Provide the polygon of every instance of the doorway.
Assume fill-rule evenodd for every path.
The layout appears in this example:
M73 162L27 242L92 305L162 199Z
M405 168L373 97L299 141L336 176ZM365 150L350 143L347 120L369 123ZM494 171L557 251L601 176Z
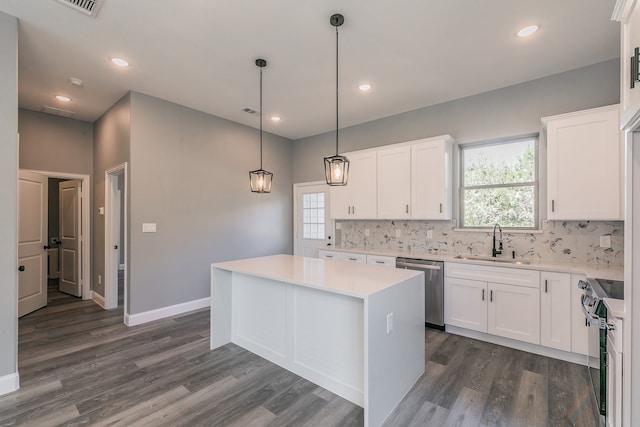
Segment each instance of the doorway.
M127 162L105 171L105 206L104 210L105 220L105 308L110 309L123 306L125 317L128 312L127 245L127 180Z
M33 245L34 252L25 255L20 261L21 266L18 281L18 317L46 306L49 281L49 274L55 277L57 271L61 271L57 280L64 282L65 291L86 300L92 298L90 283L91 272L90 199L90 176L86 175L44 171L20 169L18 214L19 218L18 245L20 254ZM54 245L47 231L50 223L48 206L50 193L49 179L56 179L55 183L64 182L61 186L65 194L61 204L70 206L70 216L59 223L58 234L63 227L65 236L56 236ZM40 263L42 274L34 274L38 269L28 268L27 261L41 259ZM61 270L62 263L66 265L67 273ZM38 235L38 240L29 236L34 233ZM58 252L54 263L52 252ZM39 186L32 185L37 181L42 182ZM39 209L30 209L35 204ZM40 211L40 215L33 214ZM54 248L59 250L50 252ZM37 243L35 247L31 242ZM35 301L38 294L37 305ZM59 239L61 244L56 244Z
M333 233L333 222L329 216L329 187L324 181L294 184L294 255L317 258L319 250L335 244L335 239L332 239Z

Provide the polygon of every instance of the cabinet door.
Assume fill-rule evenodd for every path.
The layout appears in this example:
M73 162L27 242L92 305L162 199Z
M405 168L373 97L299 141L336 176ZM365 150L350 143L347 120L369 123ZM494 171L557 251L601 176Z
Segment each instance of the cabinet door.
M347 186L331 186L329 191L330 203L330 218L335 219L349 219L351 215L351 203L348 184Z
M446 277L444 282L445 290L444 300L445 304L444 310L445 320L445 324L474 330L487 333L487 286L486 282L464 279Z
M407 146L384 149L378 151L377 203L377 213L379 219L408 219L410 215L411 179L411 148Z
M352 214L349 218L358 219L377 219L377 154L374 150L349 154L350 166L349 178L347 186L352 204Z
M544 346L571 352L571 275L564 273L541 272L541 296L540 300L541 304L540 308L541 314L540 320L541 330L540 343Z
M411 147L411 219L451 219L451 144L452 140L446 139L417 143Z
M578 288L578 282L581 280L586 280L586 276L579 274L571 274L571 302L570 306L571 316L571 352L585 355L589 354L588 348L589 328L582 310L581 297L583 290Z
M488 333L540 345L540 293L539 289L534 288L501 284L489 283L488 288L489 293L488 312Z
M618 105L544 119L547 129L548 220L615 220L622 219L621 199L622 158Z

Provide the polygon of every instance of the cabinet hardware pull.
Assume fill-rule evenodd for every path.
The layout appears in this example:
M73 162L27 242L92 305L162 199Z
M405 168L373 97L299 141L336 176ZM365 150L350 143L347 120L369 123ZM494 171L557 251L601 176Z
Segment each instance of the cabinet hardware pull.
M554 212L555 212L555 200L552 199L551 204L552 202L552 207L551 211Z
M375 261L376 264L383 264L386 262L382 261Z
M359 259L355 258L351 258L351 257L347 259L350 261L356 261Z
M486 300L485 299L485 291L486 290L482 289L482 301Z
M410 205L406 204L406 212L408 215L409 211L409 206Z
M439 212L442 213L443 211L443 205L441 202L439 205Z
M548 280L545 279L545 293L548 293Z
M493 290L491 290L490 293L490 302L493 302Z

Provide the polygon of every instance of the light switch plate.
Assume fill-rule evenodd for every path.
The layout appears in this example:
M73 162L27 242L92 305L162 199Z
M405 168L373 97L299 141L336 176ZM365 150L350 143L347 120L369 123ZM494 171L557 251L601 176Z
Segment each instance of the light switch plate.
M427 230L427 232L426 236L428 239L432 239L433 237L433 230Z
M402 236L401 229L396 229L395 232L395 236L399 238L400 237Z
M335 225L336 230L341 230L341 223L339 222L338 221Z
M143 223L142 226L142 232L145 233L155 233L156 231L156 223Z

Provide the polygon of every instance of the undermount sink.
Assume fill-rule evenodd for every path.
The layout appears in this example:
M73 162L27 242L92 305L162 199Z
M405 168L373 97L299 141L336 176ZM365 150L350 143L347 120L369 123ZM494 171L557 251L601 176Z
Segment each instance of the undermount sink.
M475 261L480 261L491 262L504 263L520 265L526 265L530 264L530 261L520 260L522 259L497 258L477 256L473 256L455 255L454 259L466 260Z

